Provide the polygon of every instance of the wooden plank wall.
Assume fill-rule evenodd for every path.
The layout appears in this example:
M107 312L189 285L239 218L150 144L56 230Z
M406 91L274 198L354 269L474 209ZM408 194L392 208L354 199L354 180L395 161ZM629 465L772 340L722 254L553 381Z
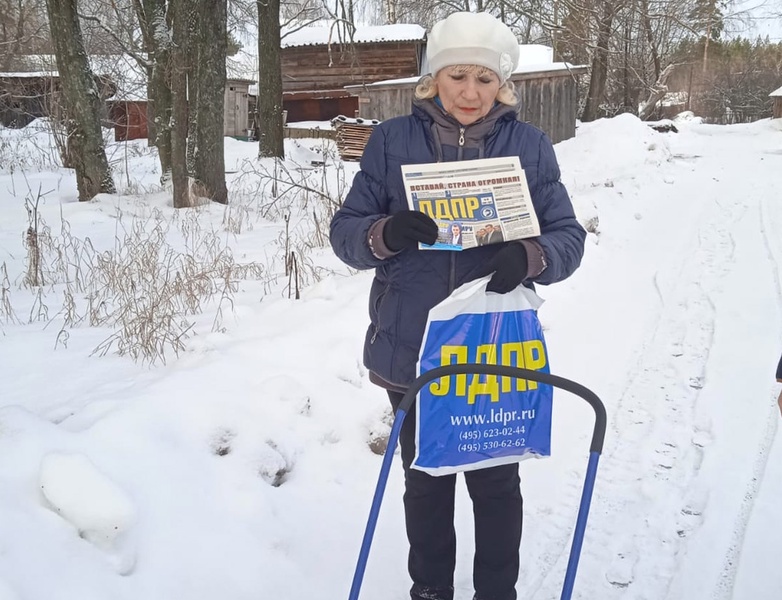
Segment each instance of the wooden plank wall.
M340 89L347 85L353 85L414 76L418 74L421 49L421 42L410 41L364 44L355 44L353 52L349 46L332 45L330 56L326 45L289 47L282 49L281 62L284 92Z
M32 77L28 78L4 77L0 79L0 125L20 127L28 125L34 118L48 116L48 108L53 90L59 88L59 83L48 77Z
M113 124L115 141L124 141L147 138L148 136L147 102L116 101L110 103L109 114L109 118Z
M398 116L410 114L414 97L415 82L401 86L368 88L363 91L359 92L358 110L361 117L383 121Z
M283 96L283 107L288 113L287 121L291 122L304 121L317 121L328 120L340 114L353 118L357 109L358 103L356 97L323 98L301 99L290 99Z
M560 76L548 74L537 77L526 76L515 82L521 101L519 115L520 120L533 124L547 133L554 143L573 137L575 133L576 120L578 112L578 93L576 83L570 75ZM382 120L410 113L416 83L412 82L408 84L391 86L375 86L357 91L359 95L359 112L361 117Z
M325 139L336 140L336 130L332 129L302 128L290 127L286 126L284 129L284 137L294 139L314 138L317 139Z
M517 86L521 100L519 115L520 120L533 124L543 130L551 139L554 144L574 136L578 109L578 100L576 82L570 77L556 77L548 76L534 79L528 79L518 82Z
M782 118L782 97L774 97L773 110L773 118Z

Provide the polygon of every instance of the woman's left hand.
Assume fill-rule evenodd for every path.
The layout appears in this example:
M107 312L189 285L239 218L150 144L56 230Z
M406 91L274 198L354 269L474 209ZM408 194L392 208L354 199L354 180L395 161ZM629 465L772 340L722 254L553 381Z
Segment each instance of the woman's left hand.
M487 286L487 291L503 294L508 293L520 285L527 275L527 254L525 246L519 242L510 242L496 254L490 262L489 267L494 273Z

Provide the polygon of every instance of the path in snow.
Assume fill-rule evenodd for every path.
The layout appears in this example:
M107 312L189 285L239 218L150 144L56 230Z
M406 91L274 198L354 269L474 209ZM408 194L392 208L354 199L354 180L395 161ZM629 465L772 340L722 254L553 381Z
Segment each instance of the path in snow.
M676 252L634 247L631 239L623 252L639 255L639 275L648 277L658 305L655 320L647 324L633 365L616 400L604 398L609 410L609 425L574 598L610 600L741 599L733 591L747 527L765 474L766 460L775 437L778 414L766 405L772 375L757 373L756 385L730 386L731 379L743 379L742 361L735 361L736 373L725 373L726 356L747 357L753 346L738 339L751 318L741 313L754 308L739 299L749 291L740 282L755 284L752 294L764 299L757 308L760 314L777 314L782 302L779 280L779 247L772 233L782 230L782 214L777 203L782 194L782 181L775 183L772 173L782 173L782 157L768 154L762 168L767 170L767 187L747 181L747 174L758 168L759 154L772 138L736 134L736 130L702 128L712 136L709 155L698 157L687 153L688 132L669 142L675 158L661 167L659 181L641 183L659 187L660 205L653 208L661 244ZM538 600L558 597L571 540L563 538L562 522L552 522L527 543L537 562L520 586L521 596ZM724 468L726 477L702 475L701 468L710 456ZM715 324L736 321L737 336L719 336ZM622 321L633 318L633 308L625 305L612 324L623 332ZM656 253L658 265L644 273L642 254ZM773 588L752 600L777 598ZM572 485L563 501L575 503ZM541 558L557 556L554 568ZM718 177L704 178L704 173L719 173Z

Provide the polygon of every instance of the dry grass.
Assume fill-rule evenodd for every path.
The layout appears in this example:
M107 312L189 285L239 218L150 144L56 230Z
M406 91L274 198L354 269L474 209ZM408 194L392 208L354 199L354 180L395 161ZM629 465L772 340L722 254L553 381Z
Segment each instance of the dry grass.
M347 190L341 162L328 173L325 166L300 170L282 161L247 161L239 178L232 181L230 204L225 207L218 229L210 227L202 206L165 213L155 208L140 209L139 214L124 214L117 208L114 242L110 249L97 249L89 237L77 237L62 214L59 234L51 231L38 210L45 195L29 189L25 200L29 220L23 238L26 254L25 271L20 276L20 287L30 291L28 322L58 323L54 347L67 347L74 327L106 328L108 335L93 351L94 356L113 352L147 364L163 363L185 350L188 338L193 334L198 315L213 313L212 331L226 331L226 316L233 312L241 280L261 281L264 294L277 288L290 299L299 299L303 288L322 278L324 273L313 257L313 251L328 246L328 224ZM230 242L253 230L259 222L285 225L264 263L236 261ZM20 323L12 306L12 281L4 264L0 270L0 322Z

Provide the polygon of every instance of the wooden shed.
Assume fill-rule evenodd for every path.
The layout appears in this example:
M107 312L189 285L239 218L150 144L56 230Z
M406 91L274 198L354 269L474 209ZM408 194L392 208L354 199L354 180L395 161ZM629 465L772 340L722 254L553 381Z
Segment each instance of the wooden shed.
M404 24L355 28L352 37L335 25L306 27L285 36L282 41L281 66L283 81L283 107L287 112L287 121L328 120L341 114L353 117L358 107L358 99L344 88L349 85L367 84L397 78L417 76L421 67L427 31L418 25Z
M115 141L125 141L139 139L143 139L148 137L148 119L147 114L148 102L144 100L127 99L129 100L110 100L107 102L108 108L108 117L114 129L114 133Z
M519 118L538 127L547 133L554 143L570 138L575 135L578 102L577 77L587 72L587 67L570 65L565 63L552 63L547 65L519 68L511 77L517 88L520 98ZM381 82L363 86L347 86L347 90L357 95L359 104L359 115L364 118L383 120L410 113L418 77Z
M772 108L772 118L782 118L782 86L780 88L774 91L769 95L772 99L773 103Z
M148 101L144 98L112 98L107 103L109 108L108 115L115 132L115 141L123 141L148 138ZM224 103L224 136L238 139L247 140L249 135L250 125L248 91L249 87L255 81L240 79L228 79L225 86Z
M18 72L0 73L0 124L6 127L24 127L36 118L49 116L52 102L55 95L59 90L59 78L57 72L50 72Z
M239 139L248 139L249 135L248 131L250 128L248 92L249 86L256 82L248 79L229 79L226 81L224 101L224 136L233 137Z

